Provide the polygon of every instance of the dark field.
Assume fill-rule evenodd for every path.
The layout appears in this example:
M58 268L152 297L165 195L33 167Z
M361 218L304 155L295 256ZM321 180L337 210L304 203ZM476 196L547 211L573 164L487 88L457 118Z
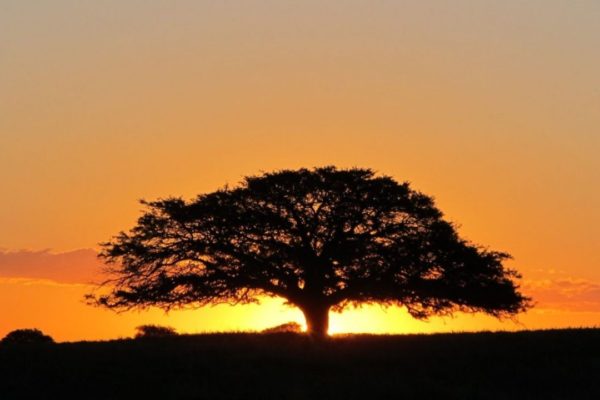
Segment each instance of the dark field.
M70 343L34 346L0 346L0 399L179 399L374 399L412 398L439 399L600 399L600 328L511 333L489 333L392 336L363 336L339 337L323 342L314 342L304 336L291 334L225 334L182 336L171 338Z

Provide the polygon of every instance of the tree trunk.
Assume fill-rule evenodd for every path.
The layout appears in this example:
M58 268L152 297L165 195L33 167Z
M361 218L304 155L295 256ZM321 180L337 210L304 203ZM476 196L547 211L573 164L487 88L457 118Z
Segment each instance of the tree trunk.
M318 304L316 305L305 306L301 308L304 314L306 322L308 334L316 338L323 338L328 335L329 321L329 306L327 305Z

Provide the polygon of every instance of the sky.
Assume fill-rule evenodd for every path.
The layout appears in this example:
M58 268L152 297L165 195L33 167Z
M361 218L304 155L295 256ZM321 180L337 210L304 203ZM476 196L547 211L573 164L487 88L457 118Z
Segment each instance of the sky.
M447 219L456 223L463 238L514 255L506 265L523 273L522 291L534 298L537 306L514 321L497 321L489 317L464 315L425 322L412 321L401 309L366 308L332 316L332 331L423 332L595 326L600 323L600 79L600 3L596 1L517 0L495 1L263 1L43 0L32 2L1 0L0 13L0 336L16 328L38 327L58 340L102 339L131 336L136 326L147 322L171 325L183 332L260 329L292 320L303 321L300 312L271 299L260 306L212 308L171 312L155 310L117 314L83 304L83 297L102 276L96 255L98 244L133 226L142 209L138 200L172 196L192 197L240 182L244 176L277 169L335 165L339 167L369 167L434 197Z

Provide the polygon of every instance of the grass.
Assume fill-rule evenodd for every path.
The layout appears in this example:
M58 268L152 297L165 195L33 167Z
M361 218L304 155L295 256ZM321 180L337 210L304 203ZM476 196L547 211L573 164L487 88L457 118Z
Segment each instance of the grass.
M33 346L0 346L0 399L51 399L70 398L93 399L387 399L600 399L600 329L570 329L508 333L471 333L424 335L357 335L333 338L323 342L315 342L300 334L212 334L101 342L83 342Z

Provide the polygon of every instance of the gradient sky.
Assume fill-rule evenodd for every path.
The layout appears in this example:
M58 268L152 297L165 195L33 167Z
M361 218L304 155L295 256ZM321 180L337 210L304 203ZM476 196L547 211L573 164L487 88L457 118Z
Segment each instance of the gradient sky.
M161 1L1 0L0 11L0 336L15 328L38 327L61 341L128 336L139 323L163 323L188 332L224 329L258 329L292 319L301 321L301 314L272 301L261 307L220 307L165 315L159 310L118 315L81 304L89 282L97 278L96 244L133 225L141 210L137 200L173 195L188 197L239 182L244 175L279 169L328 165L370 167L435 197L448 219L459 224L461 234L473 241L514 255L508 265L523 272L523 288L539 305L516 323L466 316L423 323L411 321L401 310L375 308L334 316L333 331L422 332L474 329L510 329L592 325L600 324L600 41L600 1L511 0L500 1Z

